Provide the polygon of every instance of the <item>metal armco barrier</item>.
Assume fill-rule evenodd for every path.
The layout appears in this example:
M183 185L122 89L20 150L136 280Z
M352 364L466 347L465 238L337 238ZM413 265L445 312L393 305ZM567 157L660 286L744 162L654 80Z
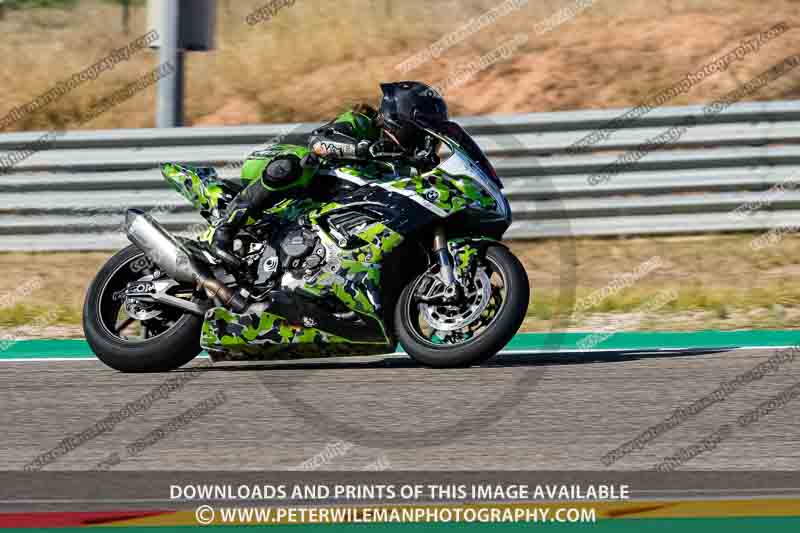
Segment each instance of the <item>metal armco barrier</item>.
M581 111L486 117L469 117L458 120L473 134L495 164L512 207L515 222L505 236L516 239L577 236L641 235L764 230L780 226L800 226L800 191L791 186L800 175L800 102L739 103L716 115L704 115L702 106L660 108L629 122L583 153L570 153L569 146L623 114L625 110ZM224 165L239 162L256 146L274 140L303 143L315 124L93 131L74 131L57 137L51 144L0 175L0 251L117 249L128 243L119 230L126 207L156 209L156 217L172 230L180 230L202 220L162 179L157 164L168 161L219 167L223 176L236 178L237 168ZM635 161L596 186L589 183L591 174L608 172L608 165L674 126L684 125L692 116L692 125L676 141L641 151ZM0 155L30 146L44 133L0 134Z

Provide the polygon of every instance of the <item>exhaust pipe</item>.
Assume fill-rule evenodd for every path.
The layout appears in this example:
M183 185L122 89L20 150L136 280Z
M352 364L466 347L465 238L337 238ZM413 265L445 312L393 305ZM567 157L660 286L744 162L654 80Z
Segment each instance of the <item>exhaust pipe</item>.
M209 297L218 299L226 307L237 313L243 312L247 305L247 300L236 291L232 290L217 279L205 265L199 264L178 240L150 216L139 209L129 209L126 213L126 232L129 240L144 252L146 256L176 281L193 284L205 290Z

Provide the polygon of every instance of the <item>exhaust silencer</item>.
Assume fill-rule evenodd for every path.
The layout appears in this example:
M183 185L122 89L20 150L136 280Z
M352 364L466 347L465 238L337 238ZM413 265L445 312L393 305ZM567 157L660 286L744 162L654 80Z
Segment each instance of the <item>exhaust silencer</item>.
M237 292L231 289L218 280L205 265L199 264L178 240L150 216L139 209L129 209L126 213L126 232L130 241L144 252L146 256L176 281L193 284L205 290L209 297L219 299L223 305L236 312L241 312L247 307L247 300Z

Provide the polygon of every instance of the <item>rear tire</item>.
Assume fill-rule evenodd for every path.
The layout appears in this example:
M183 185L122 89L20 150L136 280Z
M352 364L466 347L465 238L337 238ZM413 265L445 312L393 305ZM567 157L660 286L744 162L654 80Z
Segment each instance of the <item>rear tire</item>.
M101 306L109 304L109 285L124 269L145 256L136 246L128 246L113 256L103 267L92 282L87 292L83 312L83 325L86 339L93 351L101 361L113 369L123 372L162 372L179 368L193 359L201 352L200 341L200 334L203 318L195 315L184 314L166 331L154 337L134 342L124 340L116 336L109 330L102 317Z
M407 284L396 305L394 318L398 339L409 355L417 361L427 366L440 368L469 366L490 359L512 339L519 329L527 313L530 292L527 274L522 264L509 250L502 246L494 245L487 249L486 256L502 273L503 280L506 285L506 297L498 314L482 333L462 344L448 345L433 345L428 342L422 342L414 332L411 314L412 298L416 280Z

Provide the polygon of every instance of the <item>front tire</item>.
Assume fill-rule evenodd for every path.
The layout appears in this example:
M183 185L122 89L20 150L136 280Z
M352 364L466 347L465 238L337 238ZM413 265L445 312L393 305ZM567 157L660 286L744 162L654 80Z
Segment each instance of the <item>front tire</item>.
M123 372L162 372L179 368L193 359L202 351L199 343L202 317L178 312L171 316L173 322L166 324L152 337L148 338L146 332L143 339L129 340L119 331L114 331L122 305L116 295L128 282L137 280L152 267L138 268L147 264L143 251L134 246L128 246L113 256L98 273L88 289L83 310L83 326L87 342L100 360L111 368Z
M421 315L418 303L413 300L418 278L407 285L396 305L394 319L399 341L411 357L424 365L441 368L466 366L490 359L508 343L518 331L527 313L530 292L527 274L522 264L506 247L494 245L486 249L485 263L495 276L501 277L504 285L504 297L499 309L488 324L479 332L470 334L471 338L459 343L449 344L445 342L435 343L422 334L419 324Z

